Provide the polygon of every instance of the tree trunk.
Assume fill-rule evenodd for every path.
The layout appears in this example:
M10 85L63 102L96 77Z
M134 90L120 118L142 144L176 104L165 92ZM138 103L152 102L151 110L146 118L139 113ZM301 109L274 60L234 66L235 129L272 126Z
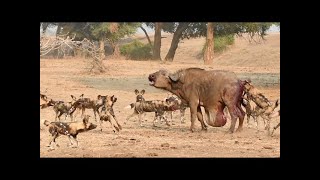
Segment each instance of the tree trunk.
M170 48L165 58L165 61L173 61L173 59L175 55L176 49L178 48L178 44L180 40L180 39L182 36L183 31L185 31L188 27L189 23L179 23L179 24L175 32L174 33Z
M60 23L58 23L57 27L56 36L58 36L61 32L62 25L61 27Z
M153 54L153 59L156 60L161 60L160 50L161 46L161 29L162 23L155 23L155 32L154 39Z
M141 26L140 27L144 32L146 36L151 47L152 47L152 44L150 39L148 35L146 30Z
M208 65L213 64L214 48L214 35L213 24L212 22L207 24L207 32L206 45L204 55L204 64Z
M102 61L105 57L105 39L103 36L99 41L100 55Z
M120 56L120 51L119 46L116 42L116 44L112 45L113 47L114 52L113 50L113 56L116 58Z
M50 23L42 23L42 30L43 30L42 34L45 35L45 33L49 24Z

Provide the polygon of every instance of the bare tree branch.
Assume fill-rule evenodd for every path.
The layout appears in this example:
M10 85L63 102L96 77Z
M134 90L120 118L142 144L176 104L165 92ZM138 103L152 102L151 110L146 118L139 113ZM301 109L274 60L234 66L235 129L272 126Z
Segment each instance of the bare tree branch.
M96 69L101 73L105 72L105 68L102 62L102 58L99 52L100 52L100 48L96 47L92 42L85 38L81 41L74 41L75 37L75 35L71 38L66 35L62 36L60 35L56 37L51 37L41 36L40 39L40 56L43 56L47 54L52 51L57 49L63 52L65 52L67 47L74 50L74 49L78 49L90 55L93 59L91 63L92 67L90 71L92 71Z

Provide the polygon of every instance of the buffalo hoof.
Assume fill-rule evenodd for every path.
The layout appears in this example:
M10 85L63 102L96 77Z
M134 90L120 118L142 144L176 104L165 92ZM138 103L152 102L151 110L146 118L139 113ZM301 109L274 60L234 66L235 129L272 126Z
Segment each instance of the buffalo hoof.
M241 128L243 127L239 128L235 131L238 132L242 132L243 128Z
M233 134L234 131L229 129L226 133L227 134Z
M205 127L200 130L204 131L207 131L207 127Z

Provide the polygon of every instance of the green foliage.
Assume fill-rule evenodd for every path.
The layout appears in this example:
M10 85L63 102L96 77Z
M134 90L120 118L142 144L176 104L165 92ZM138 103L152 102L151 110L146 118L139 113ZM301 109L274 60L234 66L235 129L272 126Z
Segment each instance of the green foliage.
M91 25L92 30L92 34L95 38L99 39L103 37L107 38L110 42L116 42L120 39L126 36L126 35L130 35L135 33L137 29L141 24L142 23L118 23L118 30L114 32L112 32L110 31L110 27L111 23L95 23Z
M228 23L214 22L214 35L217 36L225 36L231 34L236 34L241 35L244 33L248 33L253 36L254 35L258 35L262 37L266 35L266 32L273 23L267 23L263 22L263 23L252 22L240 23L242 22L232 23L234 22ZM206 36L207 30L206 22L199 22L195 23L193 22L189 22L191 23L186 23L184 24L188 24L188 28L183 32L181 39L195 37L201 37ZM169 23L163 23L162 29L164 32L173 33L175 32L179 23L185 23L183 22L171 22ZM154 23L147 22L146 25L152 28L154 28Z
M82 23L76 22L78 23L59 23L61 24L63 28L62 33L63 34L69 33L71 35L76 34L76 40L81 40L84 38L86 38L90 40L99 40L103 38L107 39L112 42L116 42L127 35L130 35L136 32L136 29L142 24L140 23L131 23L119 22L118 25L118 30L115 32L111 32L109 27L111 23Z
M136 60L142 60L151 59L152 57L152 47L148 44L144 44L141 42L137 40L134 40L134 41L128 44L122 45L120 48L120 53L125 56L129 59Z
M231 35L218 36L214 38L214 52L216 53L220 53L227 49L227 47L233 44L234 44L234 35L231 34ZM203 55L207 44L206 41L202 49L202 55Z

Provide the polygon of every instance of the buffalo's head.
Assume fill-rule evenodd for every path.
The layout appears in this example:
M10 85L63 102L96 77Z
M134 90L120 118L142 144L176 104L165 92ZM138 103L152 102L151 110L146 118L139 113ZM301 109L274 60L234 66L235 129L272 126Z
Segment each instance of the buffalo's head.
M178 81L180 77L180 75L181 74L177 73L172 74L167 71L168 70L163 69L151 74L150 74L148 78L151 86L153 86L159 88L169 89L170 88L172 83Z

